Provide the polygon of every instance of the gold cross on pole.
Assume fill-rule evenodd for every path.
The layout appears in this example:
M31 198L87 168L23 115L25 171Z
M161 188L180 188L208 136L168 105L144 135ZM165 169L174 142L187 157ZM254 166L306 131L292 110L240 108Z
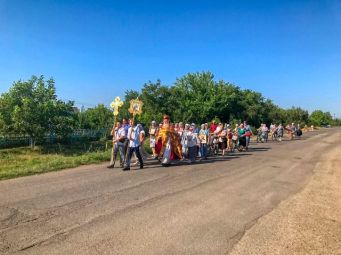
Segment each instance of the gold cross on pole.
M121 101L120 97L117 96L113 102L112 102L110 106L113 108L113 112L114 116L117 116L119 113L119 108L123 105L123 101Z

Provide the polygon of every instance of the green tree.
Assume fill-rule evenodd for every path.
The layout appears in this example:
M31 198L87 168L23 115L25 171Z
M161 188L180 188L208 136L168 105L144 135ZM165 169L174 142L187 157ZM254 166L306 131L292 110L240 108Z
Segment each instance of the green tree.
M143 114L139 117L142 123L149 124L153 120L160 122L163 114L167 114L172 115L172 111L175 107L172 103L172 99L173 99L171 90L166 86L162 85L160 79L155 83L149 82L144 85L141 95L140 99L144 102L143 109Z
M285 110L274 104L273 103L271 100L266 100L264 103L263 119L262 122L263 122L269 125L269 124L273 123L274 124L284 124L286 121L286 114Z
M79 114L79 119L81 118L82 119L81 128L87 129L98 130L96 131L106 130L110 128L112 126L113 122L113 114L111 110L106 107L102 104L100 104L96 106L97 107L87 109L87 110Z
M308 111L303 109L299 107L293 107L290 109L288 109L284 112L286 112L286 116L285 121L286 119L286 124L294 122L294 123L304 125L308 123L309 119L309 115Z
M59 100L54 103L54 113L52 119L52 130L51 131L56 134L57 138L58 138L65 141L68 136L73 132L76 126L76 117L75 119L76 114L75 114L73 109L74 105L74 102L70 101L66 103L60 100Z
M309 118L311 124L312 124L316 126L329 125L333 124L333 119L330 113L331 112L324 112L320 110L316 110L312 112Z
M213 116L219 116L219 119L224 122L232 122L230 121L240 122L242 118L244 107L240 104L240 100L242 97L242 93L241 89L233 84L224 82L225 81L219 81L215 86L215 87L212 91L211 99L212 105L212 109L213 111L209 117Z
M340 118L336 118L334 121L334 125L337 126L339 126L340 128L341 124L341 119Z
M265 122L264 113L264 99L261 93L255 92L251 90L243 90L241 94L241 96L239 100L239 104L242 106L242 112L241 118L248 121L250 124L258 126L261 122Z
M63 136L72 131L71 119L73 119L71 115L73 114L72 110L73 102L65 103L57 99L54 80L52 78L46 81L43 76L38 77L34 76L29 80L15 82L8 92L1 95L0 100L0 132L4 135L16 134L27 135L30 137L30 143L31 147L34 147L37 141L43 139L48 133L55 132L59 135ZM59 122L63 117L63 123Z
M172 99L171 101L173 118L178 121L201 123L213 118L218 114L215 113L221 113L224 109L217 111L217 105L221 106L226 103L221 101L217 92L217 87L213 79L214 77L212 73L208 72L203 72L201 73L190 73L176 80L174 87L171 89Z

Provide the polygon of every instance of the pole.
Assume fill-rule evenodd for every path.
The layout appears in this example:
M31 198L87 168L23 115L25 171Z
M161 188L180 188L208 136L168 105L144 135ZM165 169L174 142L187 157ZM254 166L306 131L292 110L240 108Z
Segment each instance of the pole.
M114 136L116 136L116 132L115 132L117 120L117 116L119 113L119 109L123 104L123 103L118 96L117 96L113 102L109 105L113 108L114 122ZM116 144L117 146L117 141L116 141L111 145L113 146L112 151L113 149L112 153L114 153L114 155L111 155L114 157L113 168L114 166L116 161L117 155L117 150L115 154L115 146ZM124 160L123 158L122 160Z
M112 167L114 168L115 167L115 163L117 158L117 151L115 151L115 148L116 140L114 144L114 141L112 145L113 147L112 149L114 154L113 165ZM117 119L117 117L118 116L114 115L114 137L115 135L115 131Z

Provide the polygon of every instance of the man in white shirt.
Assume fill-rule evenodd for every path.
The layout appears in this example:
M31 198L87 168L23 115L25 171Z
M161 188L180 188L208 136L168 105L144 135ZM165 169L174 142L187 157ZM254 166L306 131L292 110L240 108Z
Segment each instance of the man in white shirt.
M110 163L108 167L108 168L112 168L114 167L115 159L116 161L117 152L119 152L120 156L120 163L121 167L123 167L124 159L124 142L126 138L126 133L124 128L119 121L118 123L117 121L116 127L113 127L111 134L113 137L113 148L112 150Z
M125 162L125 166L123 169L123 171L130 170L130 165L132 154L135 152L140 164L140 169L144 168L143 167L143 161L140 152L140 130L139 126L135 126L133 120L130 120L130 126L128 130L128 134L127 137L129 141L128 154Z

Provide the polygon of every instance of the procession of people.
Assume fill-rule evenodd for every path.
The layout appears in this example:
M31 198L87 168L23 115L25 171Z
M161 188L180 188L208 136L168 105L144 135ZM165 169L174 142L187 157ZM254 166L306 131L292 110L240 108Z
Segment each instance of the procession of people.
M281 142L286 130L290 141L291 140L302 135L302 131L299 126L292 123L284 127L281 123L277 125L272 123L269 127L264 123L254 131L258 134L253 134L251 126L245 121L239 124L236 124L234 128L229 124L217 123L214 120L210 123L205 123L198 126L194 123L190 124L181 122L172 124L169 115L164 115L161 123L157 125L156 121L152 121L148 130L149 138L149 146L153 155L149 155L145 150L146 132L141 124L135 124L134 119L127 120L123 119L122 122L116 122L111 131L113 138L113 145L111 159L108 168L114 168L117 156L119 156L120 167L125 171L130 170L131 165L138 165L142 169L146 160L158 160L162 166L168 166L175 162L182 162L193 163L199 160L205 160L210 156L224 155L229 153L248 151L252 135L257 135L256 142L267 142L270 132L272 140ZM131 163L134 156L135 162Z

